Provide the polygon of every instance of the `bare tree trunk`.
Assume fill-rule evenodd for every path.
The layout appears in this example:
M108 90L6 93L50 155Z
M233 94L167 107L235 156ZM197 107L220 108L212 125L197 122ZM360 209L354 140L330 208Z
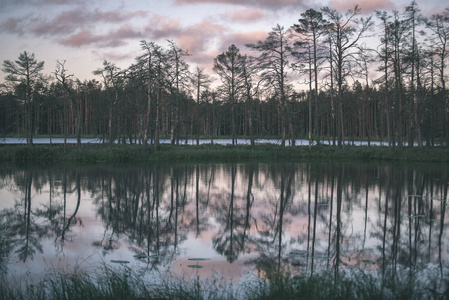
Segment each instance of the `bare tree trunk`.
M162 93L162 89L163 88L159 87L158 95L156 99L156 105L155 109L156 111L154 129L154 150L158 150L159 148L159 133L160 119L161 101Z

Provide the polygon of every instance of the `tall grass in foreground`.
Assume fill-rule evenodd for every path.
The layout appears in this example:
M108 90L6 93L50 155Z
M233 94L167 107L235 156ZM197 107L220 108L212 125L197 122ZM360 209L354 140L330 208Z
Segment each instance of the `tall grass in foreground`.
M252 288L246 299L252 300L284 299L300 299L326 300L347 299L378 300L396 299L411 300L434 299L447 299L448 293L438 292L436 287L422 284L421 280L411 277L391 279L383 284L381 278L358 271L343 276L336 281L333 277L327 274L323 274L307 277L292 277L283 275L279 276L277 275L269 281L265 282L260 282L256 288Z
M435 286L423 285L421 280L410 277L383 282L378 277L361 272L342 275L338 281L326 274L322 274L309 277L294 276L287 274L270 276L267 280L258 279L251 282L233 285L214 280L204 281L193 278L168 278L164 276L160 283L148 283L128 269L119 270L103 267L101 274L94 276L79 274L56 274L36 285L26 284L20 288L12 288L3 283L0 287L0 300L28 299L32 300L36 299L68 299L167 299L250 299L323 299L327 300L342 299L447 299L447 290L445 293L437 292Z

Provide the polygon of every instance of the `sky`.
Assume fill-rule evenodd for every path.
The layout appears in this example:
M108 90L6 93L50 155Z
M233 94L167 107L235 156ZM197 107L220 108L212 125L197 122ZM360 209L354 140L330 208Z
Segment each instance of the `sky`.
M343 12L359 4L364 14L369 15L373 14L374 10L401 11L412 0L154 0L0 0L0 61L17 59L20 53L24 51L34 53L37 60L45 62L44 74L51 74L55 70L57 60L66 61L65 66L68 72L81 80L90 79L101 80L91 72L101 67L104 60L110 61L121 68L128 68L142 52L140 48L140 40L153 41L166 47L168 39L174 42L182 49L188 51L189 56L184 59L191 65L211 69L213 65L213 58L227 49L231 44L235 44L243 52L247 50L245 44L263 40L271 29L278 24L287 28L296 23L302 13L311 8L318 10L325 5ZM416 1L423 14L428 15L441 11L449 5L440 0ZM0 82L4 82L4 73L0 70Z

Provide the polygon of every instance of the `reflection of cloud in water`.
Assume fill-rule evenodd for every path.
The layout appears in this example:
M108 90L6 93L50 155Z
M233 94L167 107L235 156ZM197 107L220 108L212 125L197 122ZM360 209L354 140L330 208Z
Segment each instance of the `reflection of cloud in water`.
M313 262L315 270L333 267L338 258L342 267L376 270L394 260L407 267L408 261L402 253L407 253L409 230L420 230L419 240L411 241L417 248L416 265L425 265L430 257L432 263L447 264L448 250L438 243L447 239L447 230L440 232L440 224L447 224L448 214L441 214L445 202L423 197L409 197L417 211L408 212L406 202L401 206L401 222L407 222L407 226L400 226L401 235L395 235L395 204L409 194L407 173L413 174L413 182L428 182L422 194L441 198L442 182L428 179L435 173L445 177L446 169L431 168L417 172L404 172L408 167L367 165L362 166L319 164L298 163L294 164L236 164L161 166L147 166L115 168L109 166L33 171L33 185L31 189L31 211L38 227L45 226L47 234L39 240L43 250L26 262L21 262L11 253L10 276L41 278L53 269L69 270L78 264L81 268L100 267L103 262L112 265L111 261L129 261L129 268L141 270L157 270L182 276L206 278L218 275L230 280L239 280L249 272L253 274L256 262L274 269L279 262L286 267L309 271ZM0 195L13 195L15 200L23 199L24 193L17 184L27 171L14 170L0 179L6 188L0 188ZM81 181L80 205L71 227L64 226L77 207L76 177ZM424 218L408 218L411 214L431 216L434 220L432 231ZM67 176L68 192L64 203L62 175ZM340 220L337 220L337 187L340 183ZM54 235L67 227L64 244ZM310 255L292 255L294 250L307 251ZM203 261L192 261L187 258L211 258ZM49 178L53 179L51 204ZM281 210L280 199L285 199ZM58 208L55 216L49 214ZM311 259L313 245L315 258ZM14 203L5 209L13 209ZM197 193L197 170L199 176ZM381 242L385 239L384 250ZM37 219L37 210L41 211Z
M239 259L231 263L227 262L224 258L217 256L219 257L212 257L208 260L204 260L192 261L187 258L179 259L173 262L168 270L170 275L174 274L181 277L186 276L189 278L199 277L201 279L209 279L218 276L230 282L237 281L251 271L252 268L245 264L245 259ZM197 265L203 268L195 268L190 266Z

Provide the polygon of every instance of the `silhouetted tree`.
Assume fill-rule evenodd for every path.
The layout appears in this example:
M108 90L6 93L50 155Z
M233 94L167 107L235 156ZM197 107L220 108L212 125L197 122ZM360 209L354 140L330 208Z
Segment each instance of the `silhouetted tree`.
M257 61L259 68L261 77L267 87L273 91L278 102L280 111L288 129L289 137L291 141L291 145L294 146L295 144L292 119L292 113L288 106L289 90L289 85L287 80L288 64L288 54L290 49L289 40L287 37L287 31L285 31L283 27L278 24L272 30L264 41L259 41L255 44L246 44L247 47L260 53L257 57ZM282 145L284 146L286 137L285 126L282 126Z
M352 9L348 10L344 15L335 10L328 7L323 8L322 10L328 19L331 27L329 31L329 36L332 41L332 49L331 54L333 57L332 61L335 62L334 69L334 74L337 85L338 109L338 124L337 128L338 140L338 145L342 147L345 136L344 134L343 95L343 87L347 79L353 71L354 62L354 52L357 48L357 44L366 34L373 24L370 17L366 19L358 16L362 10L357 5Z
M25 130L28 144L33 144L33 134L35 129L33 119L33 105L38 91L42 84L45 80L41 72L44 67L44 61L36 61L34 53L29 53L25 51L19 54L18 59L14 61L8 60L4 60L2 66L3 66L2 71L8 74L5 79L9 82L16 84L16 96L23 102L24 108Z

